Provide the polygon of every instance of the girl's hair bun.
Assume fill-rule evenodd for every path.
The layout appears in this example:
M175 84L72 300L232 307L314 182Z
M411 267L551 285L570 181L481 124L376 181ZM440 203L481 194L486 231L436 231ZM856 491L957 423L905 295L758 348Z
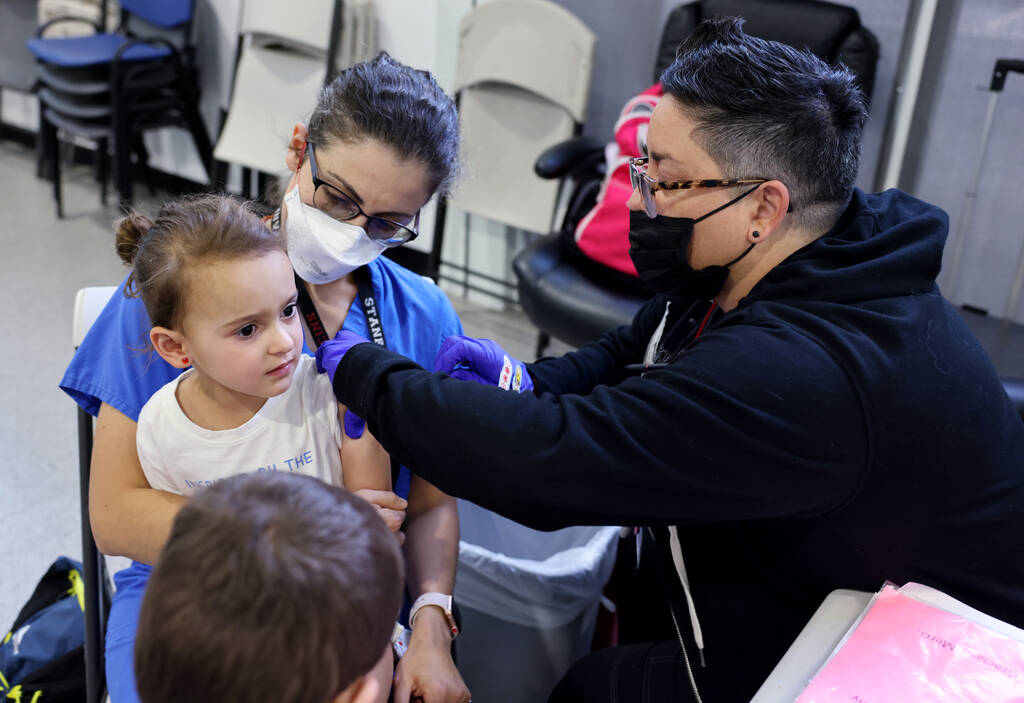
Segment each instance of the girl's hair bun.
M153 221L141 214L132 211L117 223L115 248L119 256L125 264L131 265L138 250L141 240L153 225Z

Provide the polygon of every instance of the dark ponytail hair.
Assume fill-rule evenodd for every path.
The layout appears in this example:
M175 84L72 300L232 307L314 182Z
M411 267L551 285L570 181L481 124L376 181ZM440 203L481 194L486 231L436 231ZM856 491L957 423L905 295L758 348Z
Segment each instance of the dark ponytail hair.
M445 195L450 192L459 172L459 134L458 117L453 100L443 91L430 73L412 68L382 52L373 59L347 68L322 89L318 102L308 122L309 139L316 145L327 145L335 141L351 143L371 138L390 148L403 160L414 159L425 165L431 178L431 191Z
M124 286L124 294L128 297L141 297L153 326L177 329L184 315L184 303L188 290L190 270L198 264L260 255L273 251L285 251L284 241L279 234L268 229L247 205L230 197L215 195L204 195L184 198L164 205L154 220L133 211L117 223L115 248L120 258L133 269Z

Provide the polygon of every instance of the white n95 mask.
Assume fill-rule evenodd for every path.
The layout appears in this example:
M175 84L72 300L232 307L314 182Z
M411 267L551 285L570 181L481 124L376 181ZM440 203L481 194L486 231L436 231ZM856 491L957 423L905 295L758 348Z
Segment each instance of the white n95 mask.
M297 185L284 197L287 216L285 225L288 256L295 271L303 280L316 284L332 282L346 275L357 268L373 261L387 248L385 244L370 239L362 227L339 221L317 209L302 203Z

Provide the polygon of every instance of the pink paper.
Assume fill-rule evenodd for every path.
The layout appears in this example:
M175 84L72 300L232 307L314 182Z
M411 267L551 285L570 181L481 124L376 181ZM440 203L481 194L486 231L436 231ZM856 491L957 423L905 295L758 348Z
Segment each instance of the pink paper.
M818 703L840 701L847 703L902 703L922 701L1024 702L1024 644L953 614L904 596L891 586L886 586L846 642L797 699L797 703Z

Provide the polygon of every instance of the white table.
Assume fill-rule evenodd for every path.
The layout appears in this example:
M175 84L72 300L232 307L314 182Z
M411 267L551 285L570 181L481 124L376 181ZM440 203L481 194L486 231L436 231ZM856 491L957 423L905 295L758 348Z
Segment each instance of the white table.
M873 597L874 593L841 589L830 593L822 603L753 698L750 703L792 703L815 675L853 623L858 619Z

